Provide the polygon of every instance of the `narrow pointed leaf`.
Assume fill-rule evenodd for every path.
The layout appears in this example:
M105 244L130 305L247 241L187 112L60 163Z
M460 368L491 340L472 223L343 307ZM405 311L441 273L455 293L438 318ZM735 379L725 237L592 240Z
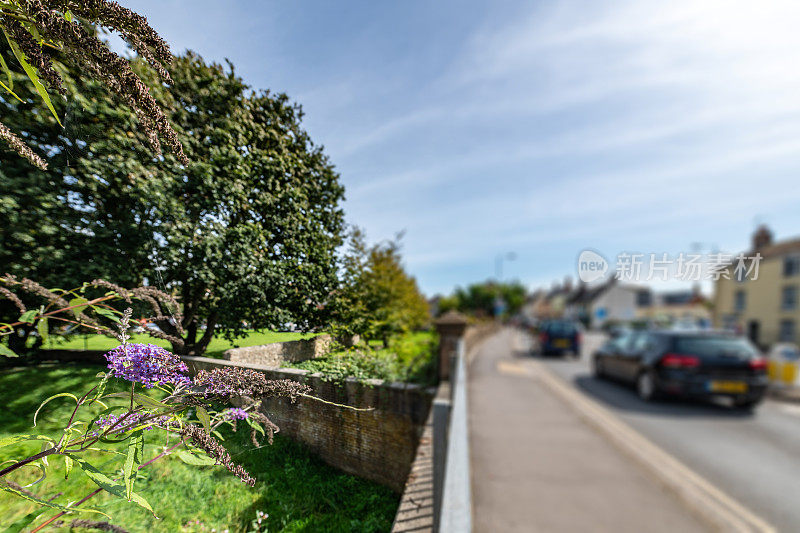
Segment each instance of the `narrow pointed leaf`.
M74 395L70 393L62 392L64 393L59 393L52 396L48 398L41 403L39 407L36 411L34 415L33 422L34 428L36 425L36 421L38 414L45 404L56 398L61 397L69 397L73 399L77 403L79 402L78 398Z
M34 502L40 505L66 512L81 512L99 514L110 519L110 516L98 510L81 507L74 507L66 506L41 499L34 495L28 494L8 485L4 482L0 480L0 490L6 491L24 499Z
M18 355L5 345L1 343L0 344L0 355L13 358L19 357Z
M46 436L40 435L27 435L21 434L19 435L14 435L0 438L0 447L4 447L21 442L28 441L39 440L43 440L51 442L54 442L52 438Z
M39 319L37 326L37 331L39 335L43 341L47 341L48 337L49 337L48 320L45 316Z
M75 307L71 310L74 315L78 317L88 305L82 305L87 304L88 300L82 297L78 297L70 300L69 303L69 307L76 306L80 307Z
M46 89L41 82L37 73L36 69L29 64L25 55L16 42L4 31L6 37L10 47L15 56L20 63L23 69L43 101L57 121L60 126L63 126L54 108Z
M121 498L126 496L125 485L108 477L108 476L100 471L94 466L81 458L77 456L72 455L73 461L82 469L84 473L102 489L112 494ZM130 501L134 502L151 512L155 517L155 513L149 503L141 496L135 492L131 492Z
M201 406L196 406L196 412L198 419L202 424L205 428L207 432L211 432L211 424L210 417L206 409Z
M179 459L190 465L197 466L210 466L215 464L217 462L212 458L205 454L196 454L186 450L179 450L175 452Z
M38 310L28 310L19 317L19 321L21 322L28 323L33 323L34 320L38 312Z
M125 486L125 497L130 501L135 479L135 475L139 465L142 461L143 447L144 439L143 434L143 430L138 430L133 433L128 445L126 460L123 467L123 474Z

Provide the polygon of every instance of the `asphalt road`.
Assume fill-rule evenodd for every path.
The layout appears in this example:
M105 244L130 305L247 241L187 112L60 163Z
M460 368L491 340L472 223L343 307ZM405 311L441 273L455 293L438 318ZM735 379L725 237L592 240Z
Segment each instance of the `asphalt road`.
M753 413L746 413L711 403L672 401L651 403L640 401L633 389L618 383L595 379L590 375L589 355L604 339L599 334L589 333L584 336L584 348L580 358L542 358L549 368L591 398L608 408L635 429L782 531L800 531L800 405L767 400Z

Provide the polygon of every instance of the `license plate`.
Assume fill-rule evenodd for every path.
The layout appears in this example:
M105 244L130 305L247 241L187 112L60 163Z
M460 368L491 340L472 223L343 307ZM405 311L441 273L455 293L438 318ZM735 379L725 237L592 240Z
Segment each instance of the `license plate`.
M553 343L554 347L559 348L566 348L570 346L570 343L568 339L555 339Z
M727 393L746 393L748 389L748 385L746 382L736 381L712 381L708 383L710 392Z

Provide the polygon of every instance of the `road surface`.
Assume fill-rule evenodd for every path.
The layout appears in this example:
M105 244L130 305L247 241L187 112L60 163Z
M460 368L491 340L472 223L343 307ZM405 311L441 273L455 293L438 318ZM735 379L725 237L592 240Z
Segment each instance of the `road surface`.
M597 332L584 335L584 348L580 359L540 358L550 369L565 380L573 384L584 394L609 409L635 429L782 531L800 531L800 405L767 400L752 414L734 410L722 405L704 403L673 401L651 403L640 401L633 389L617 383L595 379L590 375L589 354L604 340Z
M581 419L571 408L538 380L531 377L519 364L529 355L521 350L525 338L518 332L506 329L486 340L471 354L468 376L468 387L474 532L524 533L539 531L571 533L577 531L628 533L704 532L709 530L706 524L693 515L675 495L659 485L640 467Z

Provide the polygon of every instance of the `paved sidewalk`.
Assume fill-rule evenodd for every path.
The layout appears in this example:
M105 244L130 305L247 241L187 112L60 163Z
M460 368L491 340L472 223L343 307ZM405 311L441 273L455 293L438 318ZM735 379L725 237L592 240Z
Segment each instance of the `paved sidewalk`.
M475 532L583 532L590 531L639 532L708 531L707 527L685 508L675 496L581 420L569 407L531 376L518 370L523 347L520 335L510 330L504 330L485 341L473 355L469 371L469 405L472 470L473 520Z

